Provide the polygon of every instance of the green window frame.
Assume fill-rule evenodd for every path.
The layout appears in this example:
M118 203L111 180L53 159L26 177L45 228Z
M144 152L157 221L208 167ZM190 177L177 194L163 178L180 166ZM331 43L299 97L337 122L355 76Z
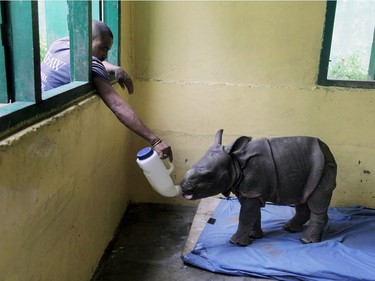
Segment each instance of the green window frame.
M68 10L68 24L71 49L71 83L41 94L39 30L38 21L38 2L31 0L19 1L0 1L1 10L0 17L2 43L0 50L0 139L4 138L53 114L57 113L86 98L92 94L91 75L91 27L92 13L96 13L98 19L105 21L111 28L114 36L119 42L120 1L108 1L104 0L84 1L67 0ZM114 47L108 60L112 63L119 64L118 43L114 41Z
M5 65L5 49L2 43L0 46L0 104L8 102L7 89L6 70ZM2 14L0 11L0 23L1 27L3 26ZM3 28L1 28L0 29L0 38L3 38Z
M326 9L325 22L323 36L322 47L320 57L320 61L318 77L317 82L318 85L327 86L332 86L354 88L361 88L374 89L375 87L375 30L374 32L371 51L369 59L368 76L367 80L336 79L332 79L328 78L329 67L334 29L335 20L338 15L336 14L337 6L337 2L342 0L332 0L326 2Z

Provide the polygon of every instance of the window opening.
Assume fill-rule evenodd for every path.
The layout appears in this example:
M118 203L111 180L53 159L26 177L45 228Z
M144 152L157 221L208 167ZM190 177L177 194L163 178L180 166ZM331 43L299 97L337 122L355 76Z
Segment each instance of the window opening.
M329 79L364 80L373 80L375 77L369 77L369 72L373 74L373 70L369 69L369 64L371 57L371 51L374 40L375 14L375 2L371 1L338 1L336 7L336 11L331 50L328 75Z
M375 1L366 0L362 1L339 0L337 1L327 1L327 9L322 52L318 83L324 85L370 88L375 88L375 70L375 18Z
M39 0L38 3L39 34L40 42L40 61L48 65L52 68L57 69L61 69L61 66L63 66L63 62L56 61L48 51L52 44L58 40L69 36L69 32L67 20L68 18L68 1L53 1ZM45 73L41 73L41 89L43 93L45 91L44 87L47 79ZM69 71L65 74L69 79L70 73Z
M120 41L119 34L120 12L120 1L95 0L89 1L63 0L20 0L18 1L0 1L0 36L1 41L0 48L0 139L22 128L36 122L46 116L59 112L71 104L84 98L92 93L92 87L89 82L91 77L91 19L103 20L109 25L113 32L115 40L108 61L119 65L118 45ZM69 35L70 43L70 83L60 87L41 93L41 85L40 63L46 56L48 48L56 39Z

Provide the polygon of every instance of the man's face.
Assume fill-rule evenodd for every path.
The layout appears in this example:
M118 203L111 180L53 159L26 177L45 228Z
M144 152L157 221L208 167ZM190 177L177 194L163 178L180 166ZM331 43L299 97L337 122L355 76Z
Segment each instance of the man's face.
M107 58L109 50L111 49L113 42L113 40L108 33L104 33L101 37L103 38L98 38L92 41L92 55L96 57L101 61L103 61Z

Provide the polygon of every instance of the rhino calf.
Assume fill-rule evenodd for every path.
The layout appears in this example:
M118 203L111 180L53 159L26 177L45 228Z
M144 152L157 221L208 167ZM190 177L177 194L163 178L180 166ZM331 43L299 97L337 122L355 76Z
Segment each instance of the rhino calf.
M298 137L266 138L253 139L243 136L226 146L222 146L222 138L223 130L219 130L216 134L214 143L200 160L189 169L180 183L184 197L189 200L204 198L221 193L228 197L231 191L237 196L241 206L240 211L238 229L230 240L234 244L245 246L251 244L252 239L264 237L261 225L261 209L267 201L285 205L294 204L296 212L294 217L284 225L284 229L291 232L302 232L301 243L312 243L321 241L322 231L328 220L327 212L336 183L337 167L335 160L327 145L317 138L304 136ZM310 220L307 228L303 231L303 225Z

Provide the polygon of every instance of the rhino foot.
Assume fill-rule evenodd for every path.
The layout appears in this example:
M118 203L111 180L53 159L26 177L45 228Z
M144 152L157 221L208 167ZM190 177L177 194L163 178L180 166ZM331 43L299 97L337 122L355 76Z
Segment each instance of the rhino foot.
M307 244L321 242L321 236L317 237L305 237L303 235L300 239L301 243L303 244Z
M316 243L321 241L322 235L322 229L319 227L314 227L314 225L309 225L309 226L303 233L300 239L300 240L303 244Z
M230 242L233 244L240 246L247 246L251 244L252 243L252 239L251 239L249 234L238 234L236 233L231 237Z

